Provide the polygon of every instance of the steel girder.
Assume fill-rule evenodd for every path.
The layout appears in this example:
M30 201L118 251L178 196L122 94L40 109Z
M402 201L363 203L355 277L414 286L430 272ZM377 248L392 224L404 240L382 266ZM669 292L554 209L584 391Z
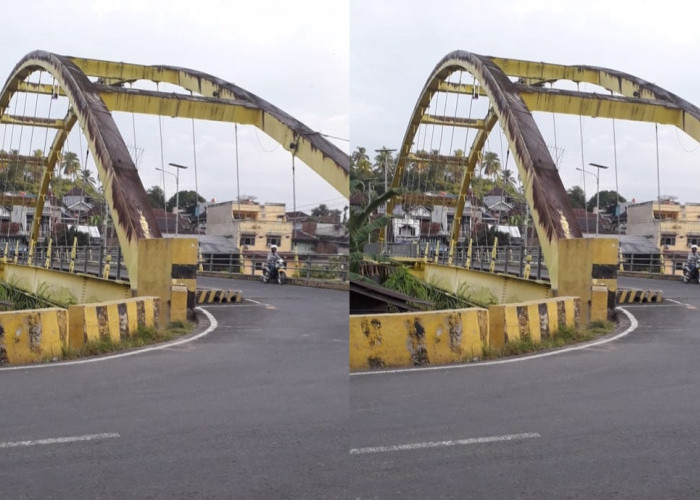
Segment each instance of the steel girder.
M461 217L474 170L489 133L497 122L501 125L516 163L549 271L553 289L557 288L558 281L557 242L563 239L580 238L582 234L569 203L567 195L547 146L532 116L532 111L540 111L622 119L675 125L700 142L700 109L670 92L631 75L613 70L590 66L568 66L483 56L463 51L455 51L446 55L435 67L424 85L414 109L400 150L392 187L398 187L407 163L412 157L409 151L421 124L440 123L446 126L470 126L470 120L449 120L442 117L438 119L427 114L432 97L437 92L445 92L487 96L490 100L490 108L484 120L473 120L477 131L466 161L454 220L458 221ZM611 95L549 88L544 84L560 80L588 83L604 87ZM457 84L446 80L456 71L468 71L479 85ZM453 224L451 238L456 244L459 233L458 224ZM393 200L388 207L389 214L393 207Z
M251 124L258 127L312 168L343 195L348 196L349 157L319 134L289 115L255 95L226 81L197 71L167 66L146 66L63 56L43 51L36 51L27 55L16 65L0 93L0 119L6 123L52 127L58 130L46 159L30 238L36 242L46 194L62 148L73 126L78 122L85 135L102 183L132 283L137 281L138 240L162 237L134 163L111 115L115 110ZM18 92L30 92L68 97L68 112L62 120L12 117L8 113L8 106L13 95ZM140 80L171 83L190 91L193 95L146 91L122 87L125 83ZM25 80L35 71L46 71L54 77L54 85L39 85Z

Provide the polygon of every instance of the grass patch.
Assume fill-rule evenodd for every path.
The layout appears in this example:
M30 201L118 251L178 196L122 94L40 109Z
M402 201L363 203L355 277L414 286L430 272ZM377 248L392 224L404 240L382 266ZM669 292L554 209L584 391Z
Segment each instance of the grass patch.
M73 349L63 346L61 354L61 358L65 360L105 354L113 352L122 351L171 340L189 333L193 330L195 324L187 322L176 321L171 323L164 329L158 329L151 327L139 327L137 331L130 337L119 342L115 342L109 337L102 337L86 342L80 349Z
M592 322L584 328L563 327L550 338L543 339L538 344L529 336L507 342L501 351L489 347L484 349L483 354L483 359L491 359L519 355L565 347L574 344L590 341L602 336L610 333L614 330L615 324L607 321L603 322L599 321Z

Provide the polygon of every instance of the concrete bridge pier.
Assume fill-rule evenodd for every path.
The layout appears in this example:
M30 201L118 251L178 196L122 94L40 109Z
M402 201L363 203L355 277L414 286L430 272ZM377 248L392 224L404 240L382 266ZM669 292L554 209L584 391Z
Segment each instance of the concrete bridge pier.
M557 296L576 296L581 298L581 316L585 323L607 319L608 311L615 307L615 297L617 290L618 248L619 244L617 238L575 238L573 239L559 239L557 246L557 256L558 270L556 282L551 282L552 292Z
M177 321L183 321L192 315L195 305L196 279L198 259L198 244L196 238L155 238L138 240L138 256L137 277L130 277L132 292L139 296L157 296L161 298L163 310L163 316L168 322Z

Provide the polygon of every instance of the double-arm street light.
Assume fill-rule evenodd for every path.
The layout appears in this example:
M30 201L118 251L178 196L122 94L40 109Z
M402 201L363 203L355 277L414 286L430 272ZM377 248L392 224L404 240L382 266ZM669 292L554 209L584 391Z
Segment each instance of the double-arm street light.
M599 187L599 181L600 169L606 169L609 167L594 163L589 163L589 165L597 169L595 174L596 178L596 237L599 233L599 196L600 192ZM593 175L593 173L581 168L576 168L576 170L582 171L584 174L587 173ZM587 202L587 200L584 200L584 209ZM586 215L586 223L588 226L588 218Z
M176 222L175 227L176 231L175 235L179 235L179 171L182 169L186 169L189 167L173 163L169 163L168 165L176 168L177 169L175 174L164 169L156 167L156 170L175 176L176 180ZM166 211L166 222L167 220L167 209ZM167 229L167 221L166 223L166 231Z

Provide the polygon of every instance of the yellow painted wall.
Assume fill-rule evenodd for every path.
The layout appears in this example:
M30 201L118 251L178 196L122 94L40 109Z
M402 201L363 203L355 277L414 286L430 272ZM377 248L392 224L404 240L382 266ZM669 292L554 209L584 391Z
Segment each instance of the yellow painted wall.
M172 286L185 286L188 291L188 307L193 308L196 289L196 277L198 258L198 244L195 238L162 238L160 239L143 239L139 241L138 252L139 280L136 295L141 297L148 296L156 296L161 298L161 304L164 321L168 322L170 317L171 299L171 292ZM182 316L178 311L175 316Z
M592 288L594 283L606 286L609 292L613 294L617 291L617 278L619 243L616 238L579 238L575 239L563 239L558 242L559 275L558 288L555 292L557 296L573 296L581 298L581 314L582 324L588 324L591 317ZM603 314L599 311L592 314L597 317ZM611 277L601 277L607 275Z
M392 314L358 315L350 317L350 339L349 354L350 370L354 371L386 367L407 367L455 363L482 356L484 347L488 345L488 318L486 309L472 308L457 310Z
M12 364L20 364L48 360L61 355L61 350L67 338L68 315L66 309L56 308L48 308L35 310L0 312L0 362L6 362Z

